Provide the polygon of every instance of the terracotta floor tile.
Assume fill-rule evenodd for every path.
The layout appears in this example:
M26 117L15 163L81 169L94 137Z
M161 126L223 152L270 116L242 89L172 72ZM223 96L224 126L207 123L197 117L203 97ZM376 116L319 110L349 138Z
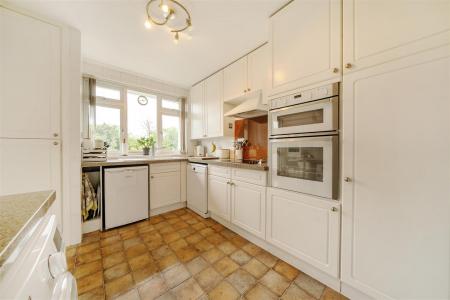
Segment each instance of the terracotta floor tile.
M175 251L188 246L188 243L183 239L179 239L179 240L169 243L169 247L173 250Z
M153 262L151 262L143 268L133 271L132 274L133 278L136 283L139 283L148 279L152 276L159 271L158 266Z
M153 260L150 254L148 253L144 253L144 254L134 257L128 260L131 270L135 271L136 270L143 268L149 264L153 262Z
M223 281L213 289L208 295L210 299L217 300L234 300L239 298L240 296L239 292L229 283L225 281Z
M123 249L123 243L122 241L118 241L114 243L101 248L101 252L102 256L107 256L116 252L124 250Z
M113 299L115 300L140 300L140 297L138 292L137 289L133 289L121 295L116 298Z
M227 255L231 254L232 253L238 249L231 243L232 242L226 241L217 246L218 250L219 249Z
M232 273L239 268L239 265L237 264L232 260L228 257L226 256L218 261L214 264L214 268L223 276L225 277Z
M120 251L107 256L104 256L103 261L103 268L106 269L123 262L126 260L125 253L122 251Z
M225 229L225 227L221 224L218 223L218 224L213 225L212 228L217 232L219 232Z
M252 300L274 300L278 299L277 295L272 292L268 289L260 284L257 284L257 285L250 290L250 291L245 294L245 299Z
M177 256L181 262L185 263L195 258L200 254L198 250L191 246L187 246L178 250L175 252Z
M116 229L111 229L104 231L100 232L101 239L103 239L116 235L118 235L118 230Z
M104 270L103 269L102 263L101 259L96 261L91 262L84 264L78 265L75 269L74 274L73 274L76 279L80 278L96 272Z
M105 299L105 292L103 287L99 287L82 294L78 296L78 300L101 300Z
M164 218L160 216L152 216L154 217L150 217L149 222L151 224L156 224L162 221L164 221Z
M285 292L280 299L283 300L316 300L315 298L308 294L297 286L295 284L291 284L290 286Z
M133 279L130 273L114 280L110 282L105 284L105 289L106 295L109 299L113 296L118 295L125 292L133 287L134 283Z
M67 247L66 250L66 257L74 257L76 254L77 247L75 246L69 246L71 247Z
M259 261L257 259L253 258L247 264L243 266L243 269L250 273L251 274L255 277L259 279L260 278L269 270L269 268Z
M195 230L190 227L186 227L186 228L181 229L177 231L180 235L183 239L184 238L191 235L191 234L195 233Z
M112 267L103 271L105 282L109 282L113 280L114 279L121 277L124 275L129 273L130 271L130 269L128 263L124 262L124 263L119 264Z
M219 233L226 238L226 239L231 240L232 238L237 236L237 234L228 229L225 229Z
M168 290L168 288L164 280L161 275L158 274L153 277L148 281L143 284L138 288L139 294L142 300L153 299L161 295Z
M182 221L178 221L178 222L173 224L172 227L176 230L178 231L182 229L190 227L188 226L190 225Z
M75 262L76 265L78 265L94 261L98 260L102 258L100 249L97 249L93 251L85 254L79 255L77 255Z
M242 251L243 250L248 253L248 254L252 256L257 256L260 252L261 254L262 249L256 245L252 243L248 243L242 247Z
M189 271L192 275L194 275L202 271L208 267L209 265L204 258L200 257L197 257L186 264L186 266Z
M158 230L160 230L165 227L170 226L170 224L165 220L159 223L154 225L154 228Z
M146 242L147 247L149 251L152 251L158 248L164 244L163 240L162 239L160 240L155 240Z
M185 238L186 240L189 244L195 244L204 239L204 237L198 233L193 233L195 234L190 235Z
M301 288L316 298L320 298L325 288L325 285L324 285L318 281L309 276L304 273L301 272L295 280L295 284L296 284Z
M197 231L201 230L207 227L206 226L206 225L202 223L199 222L195 224L191 226L191 227Z
M276 272L272 270L270 270L261 278L260 283L262 284L268 288L273 292L279 296L281 296L290 284L291 283L287 279Z
M327 287L322 294L320 300L348 300L348 298L344 296L332 289Z
M77 285L78 293L81 294L94 289L103 285L103 273L104 272L100 271L83 277L78 280L77 281Z
M172 233L176 230L170 225L168 226L166 226L158 230L160 233L160 234L164 235L170 233Z
M162 271L178 263L179 261L176 255L174 254L170 254L158 260L157 262L160 270Z
M177 299L197 299L204 293L200 286L197 283L193 278L190 278L178 286L173 289L172 291L175 295Z
M270 268L274 267L278 260L279 259L266 251L262 251L261 253L256 256L256 258Z
M119 235L117 234L113 235L112 235L105 238L100 241L101 245L101 247L105 247L107 246L118 242L122 240L121 239Z
M147 252L148 252L148 249L145 244L141 243L142 244L139 244L132 246L124 251L128 259L130 259L136 256L138 256Z
M207 292L211 290L218 284L222 281L223 277L213 268L209 267L200 272L194 277L200 286Z
M237 264L242 265L246 264L251 258L247 253L242 250L239 249L230 255L230 258L234 260Z
M241 294L243 294L256 284L256 278L246 271L242 269L239 269L227 277L227 281L231 284L232 284L235 289Z
M177 232L173 232L165 234L164 233L163 238L166 243L169 243L177 240L181 238L180 234Z
M202 252L202 257L208 262L211 264L215 263L217 261L226 255L222 252L222 251L215 247L211 249L203 253Z
M177 300L176 296L175 295L172 291L169 291L160 296L154 299L157 300Z
M157 240L161 240L163 239L161 234L159 232L155 231L150 231L152 232L148 232L140 234L140 235L144 242L149 242Z
M148 223L146 225L141 227L138 229L139 235L143 235L141 234L152 232L156 230L153 225L152 225Z
M226 241L226 239L221 235L217 233L215 233L206 237L206 240L210 242L212 244L217 246L218 245Z
M185 219L184 219L187 224L192 225L199 223L199 221L193 218L189 217L185 217ZM182 218L183 220L183 217Z
M214 245L210 243L210 242L205 239L202 240L194 244L195 248L202 252L210 250L210 249L214 248Z
M93 242L86 244L82 245L77 248L77 253L78 255L82 255L93 251L99 248L100 248L100 242Z
M143 243L143 240L138 236L132 238L124 240L123 243L124 249L127 249L133 246Z
M205 237L209 236L215 233L215 231L211 228L207 227L209 228L205 228L199 231L199 233Z
M242 237L238 236L236 236L230 239L230 240L236 247L240 248L247 244L248 242L247 240Z
M191 275L183 264L178 264L168 269L163 272L163 277L166 283L169 288L172 288L178 285L182 282L191 277Z
M151 251L151 253L153 257L155 260L159 260L164 257L168 255L173 254L173 251L168 247L170 246L163 244L165 245L163 245L156 249Z
M294 280L298 275L299 275L300 271L296 269L296 268L285 262L281 260L280 259L274 267L275 272L276 271L285 277L290 281Z

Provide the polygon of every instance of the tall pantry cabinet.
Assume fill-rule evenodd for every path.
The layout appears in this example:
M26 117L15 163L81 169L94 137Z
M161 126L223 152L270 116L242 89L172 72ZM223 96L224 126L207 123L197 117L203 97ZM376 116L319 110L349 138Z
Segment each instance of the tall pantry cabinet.
M77 235L70 223L71 218L76 218L77 212L70 208L69 201L71 196L77 195L77 204L79 208L79 167L80 157L79 138L80 40L79 31L38 18L13 8L0 5L0 186L0 195L30 192L42 190L56 190L56 199L50 210L57 216L58 228L63 232L66 242L70 243L72 233ZM63 199L67 201L67 205L63 205ZM78 162L77 170L74 166Z
M388 1L344 0L343 5L343 54L344 74L342 84L343 115L342 208L341 277L343 293L355 299L363 299L367 296L377 299L449 299L450 258L450 124L449 120L450 104L450 1Z

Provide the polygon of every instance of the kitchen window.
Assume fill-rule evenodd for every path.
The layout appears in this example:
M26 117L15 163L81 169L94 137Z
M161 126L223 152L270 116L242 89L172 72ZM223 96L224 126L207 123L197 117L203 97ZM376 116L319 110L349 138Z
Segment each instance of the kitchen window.
M94 137L98 139L103 139L110 145L109 150L109 155L119 155L121 142L126 141L128 145L129 154L138 154L142 153L142 146L139 145L138 139L142 137L153 136L156 141L155 147L158 154L179 154L183 148L184 138L183 125L184 119L182 111L182 101L178 98L151 92L128 88L104 82L97 81L96 90L96 108Z

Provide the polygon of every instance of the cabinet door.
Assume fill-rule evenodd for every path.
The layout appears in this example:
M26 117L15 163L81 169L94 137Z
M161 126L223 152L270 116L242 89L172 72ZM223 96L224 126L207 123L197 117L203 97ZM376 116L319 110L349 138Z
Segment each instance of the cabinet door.
M23 193L47 190L56 190L56 199L52 207L52 211L56 216L61 230L61 216L62 212L61 199L61 150L59 141L40 139L0 139L0 195Z
M262 94L263 103L266 103L266 95L265 93L270 76L269 51L269 46L266 44L252 52L248 56L248 91L262 90Z
M191 138L196 139L203 138L205 134L204 127L204 81L191 88L190 97L190 111L191 133Z
M231 211L230 202L229 179L212 175L208 175L208 209L214 214L230 222L230 209Z
M228 66L223 70L224 76L223 96L225 101L236 98L246 93L247 87L247 56L246 56Z
M0 138L56 138L60 133L60 103L61 37L61 33L59 28L31 17L25 16L0 6Z
M150 177L150 209L155 209L174 204L181 202L181 191L180 172L178 171L176 172L172 172L153 174Z
M379 1L355 0L344 0L343 9L343 54L344 64L350 63L352 67L343 69L347 73L393 60L450 43L450 1L435 0L421 1L400 0L392 1L387 0Z
M343 95L344 114L343 119L343 175L349 177L352 181L342 183L343 214L342 239L342 281L377 299L449 299L450 229L450 134L449 112L450 108L450 90L448 86L450 79L450 47L436 51L432 51L352 73L344 76Z
M270 242L300 259L337 278L339 275L339 251L340 229L340 218L339 203L331 200L324 200L320 198L303 194L281 190L269 187L267 199L267 232L266 239Z
M232 181L231 198L231 205L232 209L231 218L232 223L246 230L263 239L265 239L265 225L266 187L239 181Z
M217 137L223 135L223 71L220 71L205 80L205 97L206 127L207 137Z
M270 41L272 61L271 82L271 89L270 94L274 94L324 81L340 81L341 52L341 5L339 0L297 0L292 2L276 14L270 19L271 29Z

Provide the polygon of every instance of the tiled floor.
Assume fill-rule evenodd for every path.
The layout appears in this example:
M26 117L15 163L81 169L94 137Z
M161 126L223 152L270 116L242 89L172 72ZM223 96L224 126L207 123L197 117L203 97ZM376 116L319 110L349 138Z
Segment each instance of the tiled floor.
M211 219L204 219L187 209L181 209L176 211L153 217L149 220L103 232L95 232L85 235L81 244L68 249L67 254L69 268L76 278L80 299L102 299L106 298L129 299L223 299L229 300L242 298L251 300L276 299L315 299L326 300L337 299L341 300L346 298L253 244Z

